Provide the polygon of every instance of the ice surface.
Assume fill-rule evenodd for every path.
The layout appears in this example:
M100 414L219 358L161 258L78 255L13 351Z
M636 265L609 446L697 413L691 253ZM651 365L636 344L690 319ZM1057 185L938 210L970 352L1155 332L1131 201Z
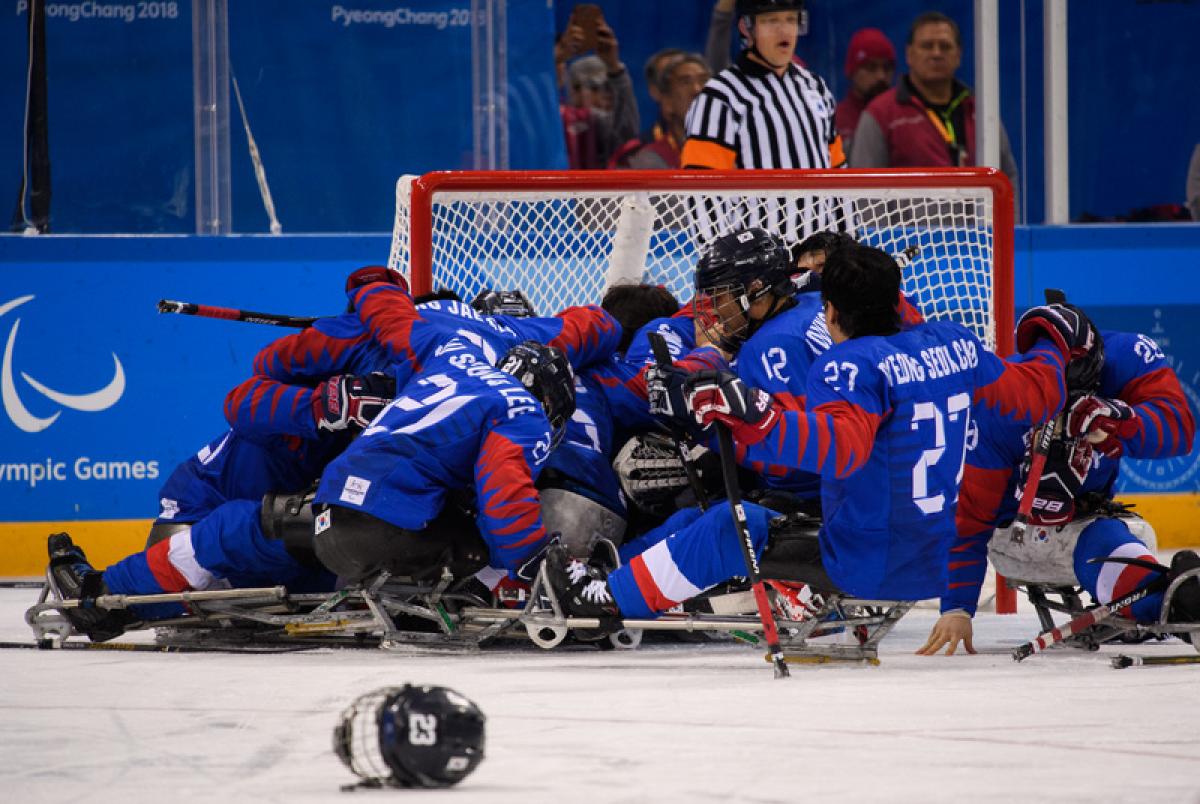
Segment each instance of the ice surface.
M890 802L1075 801L1200 802L1200 665L1113 670L1107 660L1117 653L1184 654L1194 649L1178 641L1088 652L1058 651L1015 664L1008 651L1038 632L1034 615L980 615L976 624L978 656L914 657L937 614L916 609L881 643L881 666L794 667L791 679L776 680L758 652L736 644L646 646L635 651L496 649L478 656L402 657L374 651L322 651L269 655L173 654L0 650L0 801L312 802L369 800L483 802ZM363 691L405 682L444 684L474 699L487 715L487 759L455 790L338 792L352 778L330 750L331 731L343 706ZM29 640L22 616L36 591L1 589L0 640Z

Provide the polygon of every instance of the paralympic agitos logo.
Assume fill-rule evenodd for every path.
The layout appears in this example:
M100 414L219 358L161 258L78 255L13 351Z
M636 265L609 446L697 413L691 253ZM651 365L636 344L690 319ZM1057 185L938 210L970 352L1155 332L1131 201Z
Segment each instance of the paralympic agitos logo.
M6 413L15 426L26 432L40 432L55 422L61 414L61 409L46 417L37 416L29 411L18 394L13 367L15 346L21 321L18 317L9 330L0 367L0 398ZM68 394L48 387L22 370L21 376L28 385L63 408L85 412L99 412L112 407L121 397L125 388L125 373L115 352L113 356L114 369L113 378L105 387L93 392L81 394ZM33 294L16 298L0 305L0 319L13 310L34 299Z

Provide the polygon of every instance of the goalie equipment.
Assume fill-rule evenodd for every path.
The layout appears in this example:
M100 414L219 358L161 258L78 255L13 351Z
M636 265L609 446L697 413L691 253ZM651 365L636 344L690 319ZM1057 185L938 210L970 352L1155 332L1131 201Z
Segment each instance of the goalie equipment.
M587 497L565 488L557 487L546 487L539 490L542 523L547 533L558 534L562 543L572 555L586 558L591 555L594 547L602 538L617 546L622 542L627 520L607 507Z
M654 516L667 516L678 508L677 501L691 488L687 472L672 439L658 433L643 433L630 438L616 455L613 465L624 493L629 501L638 508ZM689 451L689 458L702 482L715 477L719 483L719 464L714 453L702 446L694 446Z
M394 377L380 372L375 372L364 376L342 375L332 377L318 385L313 394L313 415L319 430L338 432L352 428L357 431L365 428L395 397L396 385Z
M535 308L521 290L503 290L499 291L484 289L471 301L470 306L477 311L485 315L502 315L521 318L537 316Z
M406 685L402 687L388 687L360 696L343 713L333 735L333 748L340 760L368 786L441 788L457 784L470 774L484 758L486 718L475 704L464 696L446 687Z
M1068 587L1081 585L1074 571L1074 552L1080 535L1099 518L1112 516L1106 513L1080 517L1064 525L1055 527L1033 526L1019 542L1012 538L1012 527L996 529L988 544L988 558L995 570L1006 578L1031 584ZM1124 513L1118 517L1151 554L1157 550L1156 534L1148 521L1133 513Z
M513 375L540 402L551 427L552 434L550 449L556 448L564 436L567 423L575 411L575 395L574 376L568 362L559 349L531 340L527 340L513 347L502 357L497 365L499 369Z
M778 299L771 316L794 304L791 256L787 248L779 238L761 228L750 228L732 232L716 239L698 261L696 269L696 297L695 314L697 326L701 327L710 342L731 353L735 352L769 316L757 321L750 321L749 308L762 297L770 295Z

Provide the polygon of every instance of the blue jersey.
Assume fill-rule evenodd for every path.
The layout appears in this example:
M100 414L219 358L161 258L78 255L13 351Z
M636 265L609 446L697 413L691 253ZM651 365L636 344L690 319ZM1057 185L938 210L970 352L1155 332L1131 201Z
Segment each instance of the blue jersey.
M441 512L451 491L473 491L478 512L477 524L489 549L493 565L514 570L545 545L545 537L534 482L550 454L550 427L540 405L513 376L495 369L476 346L457 336L445 342L377 419L324 471L315 501L356 509L405 529L419 531Z
M841 589L857 596L916 599L940 596L945 586L945 555L953 540L955 509L973 401L981 400L1029 423L1045 420L1063 400L1062 354L1039 342L1027 363L1014 367L995 357L965 328L949 321L919 325L893 335L855 338L834 346L813 365L807 387L808 413L774 407L763 439L747 448L748 456L786 460L792 467L821 474L824 523L821 544L826 570Z
M962 609L974 614L987 567L987 545L994 529L1013 521L1019 504L1018 490L1019 470L1028 450L1031 434L1028 424L1002 415L998 409L978 407L974 413L978 423L978 440L968 452L957 524L957 538L950 558L948 586L942 597L942 610ZM1194 418L1179 382L1156 343L1146 335L1106 331L1101 333L1106 355L1096 396L1124 401L1133 408L1139 426L1133 436L1121 442L1125 455L1136 458L1162 458L1185 454L1191 451L1195 428ZM1097 492L1111 498L1121 461L1094 451L1091 465L1079 493Z

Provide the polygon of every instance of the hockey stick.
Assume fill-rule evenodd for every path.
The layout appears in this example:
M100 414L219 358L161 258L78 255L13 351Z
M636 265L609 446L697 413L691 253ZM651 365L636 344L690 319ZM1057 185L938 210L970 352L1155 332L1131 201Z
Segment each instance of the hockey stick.
M1167 665L1200 664L1200 654L1188 654L1168 656L1131 656L1122 654L1115 657L1111 660L1111 664L1114 669L1123 669L1135 666Z
M1166 590L1171 580L1170 576L1163 572L1164 568L1151 565L1151 568L1164 573L1145 586L1131 592L1109 604L1091 609L1073 618L1063 626L1041 634L1034 640L1019 646L1012 651L1013 659L1018 662L1038 653L1114 616L1123 609L1155 593ZM1113 557L1104 560L1144 567L1146 563L1139 560Z
M1028 530L1031 511L1041 479L1050 447L1062 424L1064 413L1060 412L1052 419L1041 426L1032 438L1030 469L1016 516L1012 524L1011 533L1012 540L1021 545ZM1066 304L1066 295L1060 290L1047 288L1044 292L1046 304Z
M269 313L255 312L223 307L168 300L163 299L156 304L159 313L172 313L246 322L303 329L311 326L318 319L314 317L303 317Z
M728 502L739 538L747 573L763 627L763 633L770 659L773 663L775 679L790 676L785 658L780 647L778 630L761 575L740 493L732 435L724 424L716 423L723 478Z
M683 439L671 432L671 439L677 451L690 487L701 511L708 510L708 499L702 483L689 455L688 449ZM652 332L647 335L658 369L666 371L674 367L669 348L664 337L659 332Z
M55 645L46 640L43 645L36 642L0 641L0 650L11 649L23 649L53 651L64 650L84 650L118 652L179 653L249 653L253 654L286 653L310 650L322 646L314 644L269 646L176 645L149 643L110 642L76 642L66 641Z

